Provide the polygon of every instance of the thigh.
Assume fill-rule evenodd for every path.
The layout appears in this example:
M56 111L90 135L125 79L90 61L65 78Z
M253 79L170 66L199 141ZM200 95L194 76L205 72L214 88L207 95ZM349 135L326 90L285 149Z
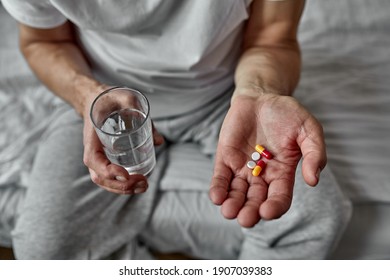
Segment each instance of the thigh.
M167 150L167 160L162 178L159 183L159 190L156 197L152 214L146 228L141 233L142 239L153 249L162 252L180 252L194 257L208 259L233 259L237 258L241 245L241 228L235 220L227 220L220 214L220 208L213 204L209 198L208 193L213 167L213 158L201 153L201 146L193 143L183 143L169 146Z
M151 186L146 194L141 196L128 196L118 195L108 192L97 186L91 181L88 170L83 163L83 144L82 140L83 122L73 110L69 110L58 118L49 128L37 153L32 172L27 181L29 185L25 198L24 205L13 232L13 241L15 249L16 257L32 259L36 258L45 259L68 259L105 258L132 240L147 219L153 198L153 187ZM155 180L155 174L150 177L150 181Z
M11 232L15 225L15 221L18 215L19 210L23 202L25 193L25 188L19 186L15 184L11 184L9 185L0 187L0 246L12 247L12 243Z
M320 184L313 188L306 185L301 173L301 164L299 164L297 171L292 204L288 212L279 219L270 221L261 221L253 228L244 231L244 240L240 258L245 259L321 259L328 258L338 243L348 223L351 213L351 206L350 202L342 193L333 175L328 168L325 168L321 174Z

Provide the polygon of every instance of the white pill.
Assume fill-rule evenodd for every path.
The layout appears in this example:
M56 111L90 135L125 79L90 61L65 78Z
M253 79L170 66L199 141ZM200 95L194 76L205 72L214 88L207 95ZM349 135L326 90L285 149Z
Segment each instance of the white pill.
M261 157L260 153L256 152L253 152L251 156L252 160L257 161L261 158Z
M246 165L247 165L248 168L253 169L255 168L256 164L254 161L248 161Z

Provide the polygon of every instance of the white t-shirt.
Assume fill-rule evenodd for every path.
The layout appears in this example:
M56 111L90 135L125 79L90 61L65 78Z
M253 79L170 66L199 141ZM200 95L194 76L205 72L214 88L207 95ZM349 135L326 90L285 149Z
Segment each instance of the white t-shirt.
M248 17L251 0L133 0L99 1L77 0L3 0L4 7L15 19L29 26L40 28L51 28L70 20L77 28L80 43L90 62L97 79L110 85L124 85L138 89L147 95L152 107L152 117L162 117L178 115L197 109L224 94L230 94L234 85L233 72L239 56L244 22Z

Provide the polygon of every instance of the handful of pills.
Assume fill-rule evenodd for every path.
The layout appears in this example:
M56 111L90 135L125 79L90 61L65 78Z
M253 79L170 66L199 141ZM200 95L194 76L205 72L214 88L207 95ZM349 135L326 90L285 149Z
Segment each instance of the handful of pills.
M258 144L255 147L256 152L253 152L251 156L251 160L247 162L247 167L251 169L252 169L252 175L257 177L257 175L258 177L264 168L265 168L266 164L262 159L261 161L261 157L263 157L267 159L271 159L273 158L272 154L268 151L262 146Z

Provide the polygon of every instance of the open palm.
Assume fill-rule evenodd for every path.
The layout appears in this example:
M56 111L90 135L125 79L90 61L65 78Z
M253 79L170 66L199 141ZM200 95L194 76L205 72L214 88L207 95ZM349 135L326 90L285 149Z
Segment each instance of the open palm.
M314 186L318 183L319 171L326 165L326 155L322 129L317 120L292 97L269 94L258 97L237 96L234 100L222 126L216 156L214 171L210 191L210 198L216 205L222 205L221 210L224 217L230 219L236 218L243 227L252 227L261 219L274 219L279 217L287 211L291 205L296 168L299 161L303 155L302 173L307 184ZM250 169L246 167L246 163L250 158L256 144L262 145L274 155L273 159L264 161L268 164L260 175L254 178Z

